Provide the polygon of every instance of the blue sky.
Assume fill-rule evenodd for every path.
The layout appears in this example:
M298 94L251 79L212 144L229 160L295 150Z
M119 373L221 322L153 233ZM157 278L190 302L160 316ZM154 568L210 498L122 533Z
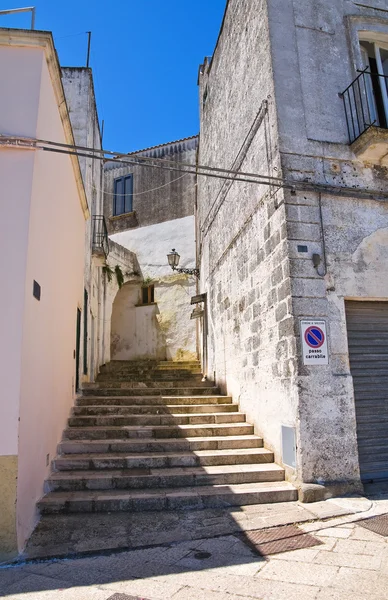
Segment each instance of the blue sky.
M36 29L52 31L62 66L85 66L87 43L86 31L92 30L91 57L90 65L93 69L100 121L104 119L104 148L126 152L193 135L198 133L197 71L204 57L213 53L227 0L117 0L113 2L98 0L37 0L30 2L23 0L0 0L0 10L36 5ZM30 28L30 13L12 16L0 16L0 27Z

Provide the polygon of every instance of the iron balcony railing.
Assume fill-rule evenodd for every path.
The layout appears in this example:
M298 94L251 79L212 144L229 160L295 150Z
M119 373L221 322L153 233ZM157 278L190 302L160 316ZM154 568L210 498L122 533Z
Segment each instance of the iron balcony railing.
M107 228L105 218L103 215L94 215L92 218L93 225L92 232L92 249L98 251L102 250L107 258L109 251L109 241Z
M355 80L339 95L343 98L348 132L350 144L352 143L372 126L379 127L384 129L388 129L388 76L370 72L369 67L359 73Z

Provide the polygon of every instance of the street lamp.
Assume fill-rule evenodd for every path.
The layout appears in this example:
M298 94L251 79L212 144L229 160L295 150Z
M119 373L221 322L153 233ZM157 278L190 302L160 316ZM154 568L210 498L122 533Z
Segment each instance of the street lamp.
M180 259L180 255L175 251L177 250L173 249L167 256L169 266L175 271L186 274L195 276L200 279L200 273L199 269L195 268L191 269L185 268L178 268L179 263Z

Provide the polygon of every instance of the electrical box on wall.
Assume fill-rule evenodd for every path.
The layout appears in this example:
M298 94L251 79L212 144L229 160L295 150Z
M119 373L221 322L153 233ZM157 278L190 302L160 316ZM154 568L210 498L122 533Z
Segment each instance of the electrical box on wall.
M282 463L293 468L296 468L296 440L295 427L281 425L282 443Z

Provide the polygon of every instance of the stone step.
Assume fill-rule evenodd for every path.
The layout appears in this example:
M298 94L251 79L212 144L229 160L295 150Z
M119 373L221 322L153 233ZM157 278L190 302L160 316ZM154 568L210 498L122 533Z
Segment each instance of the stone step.
M214 424L167 426L122 426L100 427L82 427L84 428L71 427L64 430L64 439L108 439L143 438L168 438L204 436L213 436L236 435L253 434L254 430L253 426L245 422L240 423L227 424Z
M124 371L100 373L97 378L97 383L115 381L126 380L135 382L152 381L156 382L171 381L181 381L202 382L203 378L201 372L195 373L182 370L168 371L157 371L146 374L141 374Z
M83 390L105 389L110 391L112 389L150 389L159 388L167 390L174 389L181 389L197 387L200 388L208 388L213 386L212 382L206 381L188 379L172 380L159 380L155 381L154 379L146 380L142 379L129 381L112 379L107 381L87 382L83 383Z
M195 374L201 374L202 376L202 371L200 366L196 366L182 367L177 368L173 366L161 366L156 368L154 372L157 373L169 372L173 372L177 371Z
M190 425L233 423L240 423L244 422L246 418L244 413L235 412L231 413L220 412L222 413L181 414L145 415L109 415L87 416L73 416L68 419L68 425L71 427L99 427L122 426L134 426L185 425Z
M110 440L106 441L102 440L67 440L61 442L58 446L58 454L78 454L127 453L150 453L178 452L187 451L191 452L202 451L216 451L242 449L262 448L263 444L263 439L255 435L239 435L203 437L171 438L160 439L156 438L142 439L130 439L126 440L120 439Z
M97 405L102 406L141 406L145 405L166 406L175 404L184 405L207 405L232 404L232 396L213 395L193 396L147 396L145 399L144 396L96 396L90 395L79 397L76 401L76 406L93 406Z
M157 364L157 368L168 367L172 366L175 367L184 367L182 368L194 366L200 367L200 361L198 360L184 361L185 360L181 361L159 361Z
M191 373L196 372L201 373L201 367L202 366L198 365L176 366L175 364L170 364L172 365L160 365L156 368L154 372L159 373L163 372L178 371L183 371L187 373Z
M103 470L73 471L54 473L45 482L45 493L51 492L126 489L155 489L177 487L193 487L205 485L224 485L278 481L284 480L284 469L273 463L258 464L228 465L215 466L144 469Z
M220 390L217 386L199 387L176 387L172 388L160 387L138 387L134 388L126 387L114 387L116 388L101 387L95 384L91 384L93 387L88 386L83 389L83 395L106 396L148 396L163 395L167 393L171 396L191 396L219 394Z
M91 406L77 406L72 408L72 416L88 416L117 415L164 414L168 415L175 414L191 414L214 413L224 412L227 413L234 413L238 411L238 404L214 404L192 405L129 405L128 406L112 405L108 406L99 404Z
M97 512L128 512L203 509L208 508L226 508L230 507L266 503L297 501L297 491L289 482L269 482L245 484L202 486L191 488L169 488L156 490L118 490L67 492L52 492L43 497L37 505L43 514L54 513Z
M143 377L147 379L152 378L170 378L179 377L183 379L193 377L198 377L202 378L202 372L200 368L195 366L185 368L181 367L166 367L147 369L139 369L137 370L125 367L107 370L101 370L98 377L104 377L127 376L131 378L139 378Z
M55 458L53 462L53 467L56 471L83 470L123 469L162 468L187 467L244 464L257 464L273 462L273 453L264 448L244 448L224 450L200 450L189 452L163 452L121 453L107 453L69 454Z

